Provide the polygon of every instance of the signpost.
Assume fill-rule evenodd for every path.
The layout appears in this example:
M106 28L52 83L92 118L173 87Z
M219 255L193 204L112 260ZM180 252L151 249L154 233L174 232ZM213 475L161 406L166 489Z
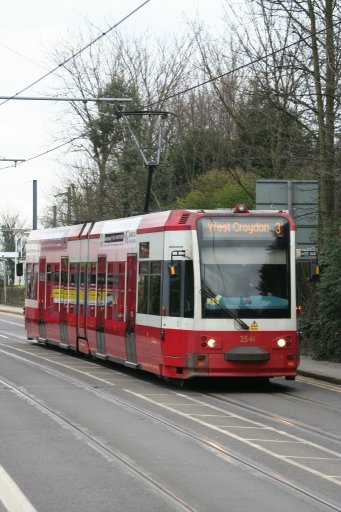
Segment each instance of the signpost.
M318 217L318 180L257 180L256 187L256 208L264 210L272 209L281 210L288 210L294 219L296 226L296 246L300 261L316 261L317 257L317 250L316 243L317 239Z
M19 257L19 253L17 252L0 252L0 257L2 261L3 274L4 292L4 304L7 304L7 278L6 259L14 259Z

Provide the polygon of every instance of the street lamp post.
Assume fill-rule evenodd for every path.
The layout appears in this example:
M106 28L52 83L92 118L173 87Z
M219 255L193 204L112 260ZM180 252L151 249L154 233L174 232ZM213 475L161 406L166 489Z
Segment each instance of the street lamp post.
M6 260L4 256L2 256L2 260L3 274L3 279L4 287L3 285L4 291L4 304L7 304L7 294L6 277Z

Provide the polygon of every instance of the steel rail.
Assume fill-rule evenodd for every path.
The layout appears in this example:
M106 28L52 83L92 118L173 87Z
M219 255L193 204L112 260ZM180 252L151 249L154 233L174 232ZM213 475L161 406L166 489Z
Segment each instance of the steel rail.
M171 429L184 435L200 444L210 448L212 450L231 458L247 468L252 470L283 486L295 491L299 494L336 512L341 512L341 507L288 480L284 477L269 470L236 454L217 444L214 440L210 440L192 432L161 417L120 398L114 396L97 387L92 386L43 364L29 360L22 356L0 349L0 351L17 359L22 360L30 365L37 367L49 374L56 376L71 383L84 390L89 391L109 402L123 406L164 425ZM57 417L64 421L80 433L83 433L82 429L74 425L65 418L42 403L30 394L18 389L20 393L48 410ZM109 450L115 458L116 454L93 438L94 442L105 450ZM91 436L84 431L85 438L92 440ZM181 506L188 506L180 500ZM132 466L132 470L139 472ZM88 376L97 379L90 374ZM122 457L122 463L126 462ZM142 470L140 476L144 476ZM155 485L159 488L157 481ZM195 510L190 508L184 510ZM119 455L116 460L120 460ZM151 479L147 475L146 479ZM165 490L166 495L169 492ZM131 463L127 462L127 466ZM171 492L170 497L173 497ZM14 348L9 346L7 348Z
M319 435L324 438L327 438L338 443L341 443L341 437L309 426L304 423L282 416L277 415L259 408L247 404L243 404L235 400L220 396L213 393L208 393L204 395L200 393L200 396L205 397L209 396L213 398L218 401L229 404L242 410L246 410L255 414L258 416L263 417L270 419L275 422L279 422L281 425L286 424L305 431L315 434Z
M10 389L17 394L37 406L51 417L58 420L58 422L86 440L87 444L93 447L98 452L102 454L107 459L109 459L114 462L118 462L133 473L138 475L142 480L146 481L155 488L169 500L178 507L187 512L196 512L196 510L164 486L164 485L153 478L141 469L136 467L121 455L116 453L102 442L68 419L60 413L48 406L42 401L11 382L5 381L0 378L0 382L5 388ZM61 373L59 377L64 376Z
M324 401L312 398L306 397L301 396L295 393L292 393L278 392L278 394L283 395L285 395L286 398L293 399L309 403L310 404L316 405L316 404L332 410L335 411L340 411L341 413L341 407L328 403L324 402ZM332 391L330 388L327 389Z

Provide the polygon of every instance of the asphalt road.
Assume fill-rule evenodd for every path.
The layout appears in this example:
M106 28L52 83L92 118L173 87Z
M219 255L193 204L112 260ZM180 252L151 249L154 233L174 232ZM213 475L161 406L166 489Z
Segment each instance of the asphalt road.
M103 511L163 511L190 510L204 512L285 511L306 512L341 511L341 423L340 386L299 377L294 383L275 378L268 387L250 380L199 381L182 390L174 388L152 375L75 356L61 350L39 346L26 341L22 318L0 313L0 512Z

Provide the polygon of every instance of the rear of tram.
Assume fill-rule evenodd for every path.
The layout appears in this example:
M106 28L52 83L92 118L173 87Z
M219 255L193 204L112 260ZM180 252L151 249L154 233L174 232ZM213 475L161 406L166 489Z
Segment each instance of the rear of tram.
M208 376L269 377L282 376L290 380L294 379L299 361L299 350L296 326L295 273L295 234L293 221L287 213L270 214L269 212L248 211L246 207L241 206L231 214L204 214L197 222L197 235L199 254L201 309L195 323L195 351L187 354L188 362L187 376L204 375Z

